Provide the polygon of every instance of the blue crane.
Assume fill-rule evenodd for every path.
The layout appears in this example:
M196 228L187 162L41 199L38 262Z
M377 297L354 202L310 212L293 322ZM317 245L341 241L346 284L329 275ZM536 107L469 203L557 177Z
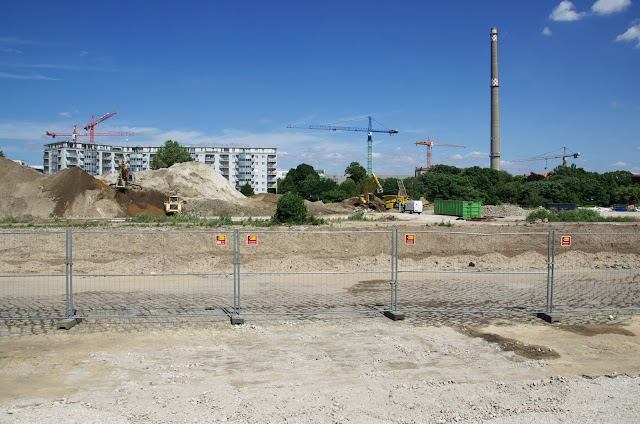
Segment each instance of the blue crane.
M367 146L368 151L367 156L367 174L372 176L372 133L387 133L390 135L397 134L399 130L377 130L372 128L372 117L368 116L368 128L358 127L351 127L328 125L296 125L290 124L287 128L315 129L318 130L347 131L362 131L368 133Z

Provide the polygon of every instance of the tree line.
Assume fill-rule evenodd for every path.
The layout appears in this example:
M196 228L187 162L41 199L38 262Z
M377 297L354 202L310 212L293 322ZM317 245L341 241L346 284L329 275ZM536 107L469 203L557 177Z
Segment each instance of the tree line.
M627 171L618 171L602 173L589 172L572 164L571 166L558 165L550 174L512 175L505 171L500 171L481 167L459 168L447 165L435 165L427 172L417 177L410 177L403 179L408 195L413 199L478 201L486 205L495 205L505 203L534 207L543 206L549 203L572 203L578 206L599 206L608 207L614 204L640 204L640 178ZM352 162L345 170L346 180L340 184L330 179L321 178L311 165L301 164L289 171L285 178L278 180L278 194L291 192L307 200L314 201L321 200L326 203L335 203L363 193L364 188L369 178L364 168L358 162ZM384 191L383 195L398 194L398 180L394 178L384 178L379 180Z

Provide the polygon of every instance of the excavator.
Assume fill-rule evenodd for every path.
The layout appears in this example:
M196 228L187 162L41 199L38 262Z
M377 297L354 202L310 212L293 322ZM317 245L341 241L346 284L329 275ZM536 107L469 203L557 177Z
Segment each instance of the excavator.
M374 181L377 186L375 189L375 193L379 194L383 192L384 190L375 174L372 173L364 188L364 194L362 194L356 198L356 205L362 205L374 209L375 205L373 201L374 197L374 193L369 193L369 190Z
M116 189L122 192L126 191L127 188L138 189L143 188L139 185L133 183L133 174L129 174L126 164L121 160L118 161L119 168L119 172L117 180L115 184L110 184Z

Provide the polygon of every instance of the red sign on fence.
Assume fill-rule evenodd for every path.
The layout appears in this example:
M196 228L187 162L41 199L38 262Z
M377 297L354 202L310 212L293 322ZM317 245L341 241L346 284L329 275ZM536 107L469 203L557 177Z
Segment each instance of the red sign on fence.
M248 235L247 238L247 245L257 245L258 243L257 239L257 235Z
M224 235L216 235L216 245L218 246L222 246L226 245L226 236Z
M410 245L416 244L415 243L415 235L413 234L406 234L405 237L405 244Z
M561 246L571 246L571 236L562 236L561 239Z

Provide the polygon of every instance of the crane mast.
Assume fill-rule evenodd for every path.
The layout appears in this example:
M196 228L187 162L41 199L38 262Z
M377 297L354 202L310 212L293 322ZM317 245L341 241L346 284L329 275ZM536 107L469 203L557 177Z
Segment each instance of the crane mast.
M431 167L431 147L433 146L437 146L458 147L464 148L467 146L452 144L442 143L438 143L431 141L430 136L428 136L426 141L419 141L414 143L417 145L426 145L427 147L427 169L428 171Z
M372 133L387 133L390 135L397 134L399 130L377 130L372 128L372 117L368 116L368 127L350 127L344 126L322 125L295 125L291 124L286 128L295 128L321 130L342 131L358 131L367 132L368 136L367 141L367 174L372 176L372 146L373 142L372 137Z

